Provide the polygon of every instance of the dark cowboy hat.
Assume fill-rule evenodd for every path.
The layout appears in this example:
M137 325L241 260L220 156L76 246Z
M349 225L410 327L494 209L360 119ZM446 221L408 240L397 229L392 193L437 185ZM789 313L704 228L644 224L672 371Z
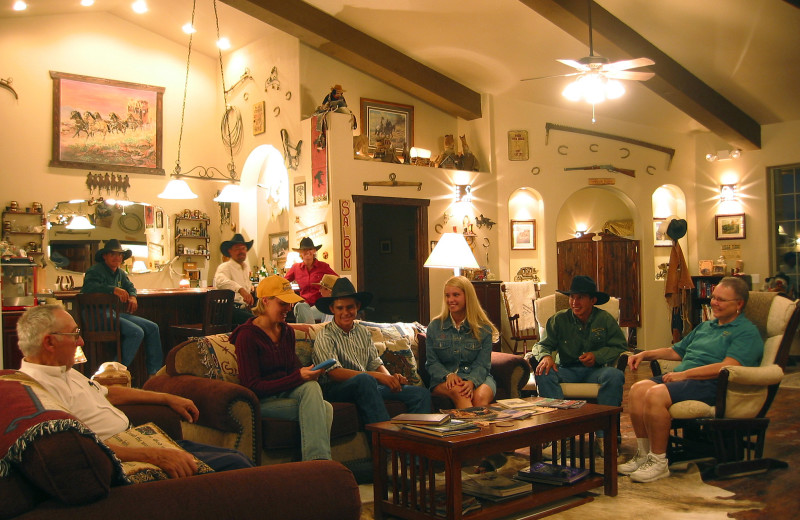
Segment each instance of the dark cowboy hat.
M104 263L103 255L112 252L119 252L123 253L123 261L129 259L132 255L132 251L129 249L123 249L118 239L110 239L105 242L103 248L99 249L95 254L95 262L100 263Z
M293 248L293 251L298 252L305 250L313 249L318 250L323 246L321 245L317 245L315 246L312 239L308 237L303 237L298 248Z
M336 280L333 286L331 297L321 297L316 301L315 306L319 311L325 314L330 314L330 306L336 299L347 298L353 298L357 300L361 303L361 308L366 307L372 300L374 294L367 292L356 292L355 288L349 279L343 277Z
M244 244L249 252L254 242L254 240L247 242L244 238L240 233L236 233L233 238L227 241L223 241L220 245L220 249L221 253L225 256L230 256L229 251L231 247L237 244Z
M570 288L568 291L556 291L562 294L568 295L575 294L587 294L591 297L597 298L596 299L595 305L601 305L607 303L611 299L609 295L603 292L597 291L597 287L595 282L591 277L583 275L577 275L572 280Z
M669 223L666 232L667 236L676 241L685 236L687 232L687 221L684 219L672 219Z

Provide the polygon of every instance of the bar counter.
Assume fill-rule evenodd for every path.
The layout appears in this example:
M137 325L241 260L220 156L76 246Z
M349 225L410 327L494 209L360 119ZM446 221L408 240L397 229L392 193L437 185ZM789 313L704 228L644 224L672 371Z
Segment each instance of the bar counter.
M138 308L135 315L151 320L159 325L164 359L173 346L169 329L171 325L198 323L203 322L204 306L204 297L209 288L169 288L165 289L142 289L137 291ZM141 387L147 377L144 354L144 348L140 347L132 366L128 368L133 377L134 386ZM58 291L47 297L53 297L62 301L65 307L75 320L79 322L77 299L78 291Z

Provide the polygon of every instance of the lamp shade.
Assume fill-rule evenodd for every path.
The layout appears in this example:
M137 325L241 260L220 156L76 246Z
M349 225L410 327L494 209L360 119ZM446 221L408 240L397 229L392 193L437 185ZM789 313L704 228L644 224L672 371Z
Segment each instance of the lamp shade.
M163 192L158 195L158 198L171 199L195 199L199 196L193 192L184 180L177 178L173 178L168 183Z
M217 196L213 200L217 202L230 203L238 203L242 201L243 193L240 185L236 184L227 184Z
M444 233L425 262L423 267L436 268L468 268L477 269L479 266L464 236L458 233Z
M86 216L80 215L75 215L71 220L66 226L66 229L77 230L83 230L94 229L95 227L89 220Z

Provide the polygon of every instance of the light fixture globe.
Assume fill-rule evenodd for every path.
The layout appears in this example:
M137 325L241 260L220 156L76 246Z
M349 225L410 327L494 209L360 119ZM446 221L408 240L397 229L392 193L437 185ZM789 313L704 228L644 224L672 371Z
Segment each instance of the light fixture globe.
M173 178L168 183L163 192L157 195L158 198L169 199L181 199L185 200L198 198L198 195L193 192L184 180L177 178Z
M238 203L242 201L243 197L243 191L240 185L236 184L227 184L217 196L213 199L215 202L230 203Z

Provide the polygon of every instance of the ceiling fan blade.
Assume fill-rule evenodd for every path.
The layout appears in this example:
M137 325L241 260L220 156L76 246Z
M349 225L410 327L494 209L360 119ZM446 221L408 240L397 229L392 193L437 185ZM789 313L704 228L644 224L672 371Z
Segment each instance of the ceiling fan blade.
M574 68L583 72L589 71L589 67L579 62L574 60L564 59L558 59L557 61L561 63Z
M636 58L638 59L624 60L603 65L602 70L607 71L619 71L647 66L654 65L654 61L648 58Z
M538 77L526 78L519 80L522 81L527 81L543 79L549 78L562 77L576 76L584 73L580 72L577 72L575 73L564 74L554 75L542 76Z
M608 72L604 73L607 78L614 79L629 80L644 81L648 80L655 76L655 73L649 72L617 71L619 72Z

